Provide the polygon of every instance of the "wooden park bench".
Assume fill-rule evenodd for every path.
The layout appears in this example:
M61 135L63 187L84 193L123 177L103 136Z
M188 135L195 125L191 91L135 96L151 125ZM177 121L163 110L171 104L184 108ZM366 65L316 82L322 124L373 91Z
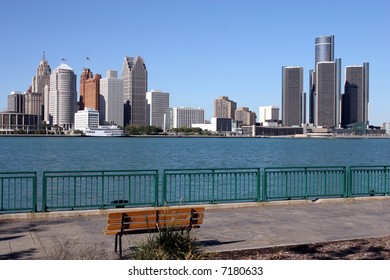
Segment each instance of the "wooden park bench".
M170 230L185 230L189 231L193 228L198 228L203 222L205 207L186 207L172 208L166 207L164 208L158 208L147 210L134 210L128 209L121 212L112 212L108 214L108 221L105 233L107 235L115 235L115 252L118 252L118 240L119 242L119 255L122 259L122 236L126 234L136 234L156 232L169 229Z

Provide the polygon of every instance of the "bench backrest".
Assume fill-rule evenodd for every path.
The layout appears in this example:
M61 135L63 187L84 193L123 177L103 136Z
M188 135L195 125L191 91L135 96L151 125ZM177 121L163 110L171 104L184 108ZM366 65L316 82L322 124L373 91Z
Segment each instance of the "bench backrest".
M108 222L105 234L115 234L119 232L126 233L124 232L133 233L151 232L161 229L172 228L172 229L197 227L204 222L203 221L205 207L187 207L185 208L161 208L149 210L129 210L122 212L113 212L108 214Z

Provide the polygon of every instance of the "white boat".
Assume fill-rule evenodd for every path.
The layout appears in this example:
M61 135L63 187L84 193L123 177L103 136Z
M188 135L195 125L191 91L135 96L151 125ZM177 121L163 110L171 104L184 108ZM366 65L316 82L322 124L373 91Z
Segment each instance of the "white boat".
M92 127L88 127L85 131L85 135L88 136L112 136L116 137L125 136L125 134L123 130L118 127L114 125L112 126L104 126Z

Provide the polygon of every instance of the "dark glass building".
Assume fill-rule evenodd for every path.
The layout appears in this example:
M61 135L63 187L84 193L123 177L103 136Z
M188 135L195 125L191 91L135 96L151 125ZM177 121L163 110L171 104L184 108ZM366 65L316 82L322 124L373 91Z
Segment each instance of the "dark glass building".
M342 126L346 127L351 124L358 123L362 123L367 126L369 124L368 117L369 88L369 64L370 63L366 62L362 65L350 66L346 67L345 72L345 80L344 93L342 99Z
M306 105L303 90L303 67L297 66L283 66L282 69L282 120L283 126L299 126L306 121L305 118L306 113L305 110Z

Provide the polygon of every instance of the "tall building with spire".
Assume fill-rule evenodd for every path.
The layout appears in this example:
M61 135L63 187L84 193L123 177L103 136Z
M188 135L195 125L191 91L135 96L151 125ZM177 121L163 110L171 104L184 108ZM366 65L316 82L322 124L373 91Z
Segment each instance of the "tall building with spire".
M283 66L282 69L282 121L284 126L299 126L306 122L306 109L305 94L303 91L303 67L299 66Z
M45 56L45 52L43 52L42 58L36 70L36 75L32 79L32 84L30 90L26 93L25 100L25 110L27 114L38 115L43 119L44 118L45 90L45 86L49 87L50 83L51 68L48 63Z
M309 122L318 127L339 127L341 122L341 58L334 59L334 35L329 36L322 36L315 39L315 69L310 71L310 86L309 109Z
M143 59L139 56L135 58L126 56L123 63L122 70L123 89L124 103L124 126L131 124L138 126L146 124L146 103L147 81L147 70Z
M79 110L83 110L86 108L90 108L95 110L99 110L99 101L100 87L100 83L101 75L97 74L93 75L93 74L89 68L84 68L82 73L80 77L80 95Z
M71 130L74 126L74 118L77 106L76 76L74 73L73 69L66 64L61 63L53 72L50 76L49 103L49 123L54 126L56 125L63 128L65 130Z

